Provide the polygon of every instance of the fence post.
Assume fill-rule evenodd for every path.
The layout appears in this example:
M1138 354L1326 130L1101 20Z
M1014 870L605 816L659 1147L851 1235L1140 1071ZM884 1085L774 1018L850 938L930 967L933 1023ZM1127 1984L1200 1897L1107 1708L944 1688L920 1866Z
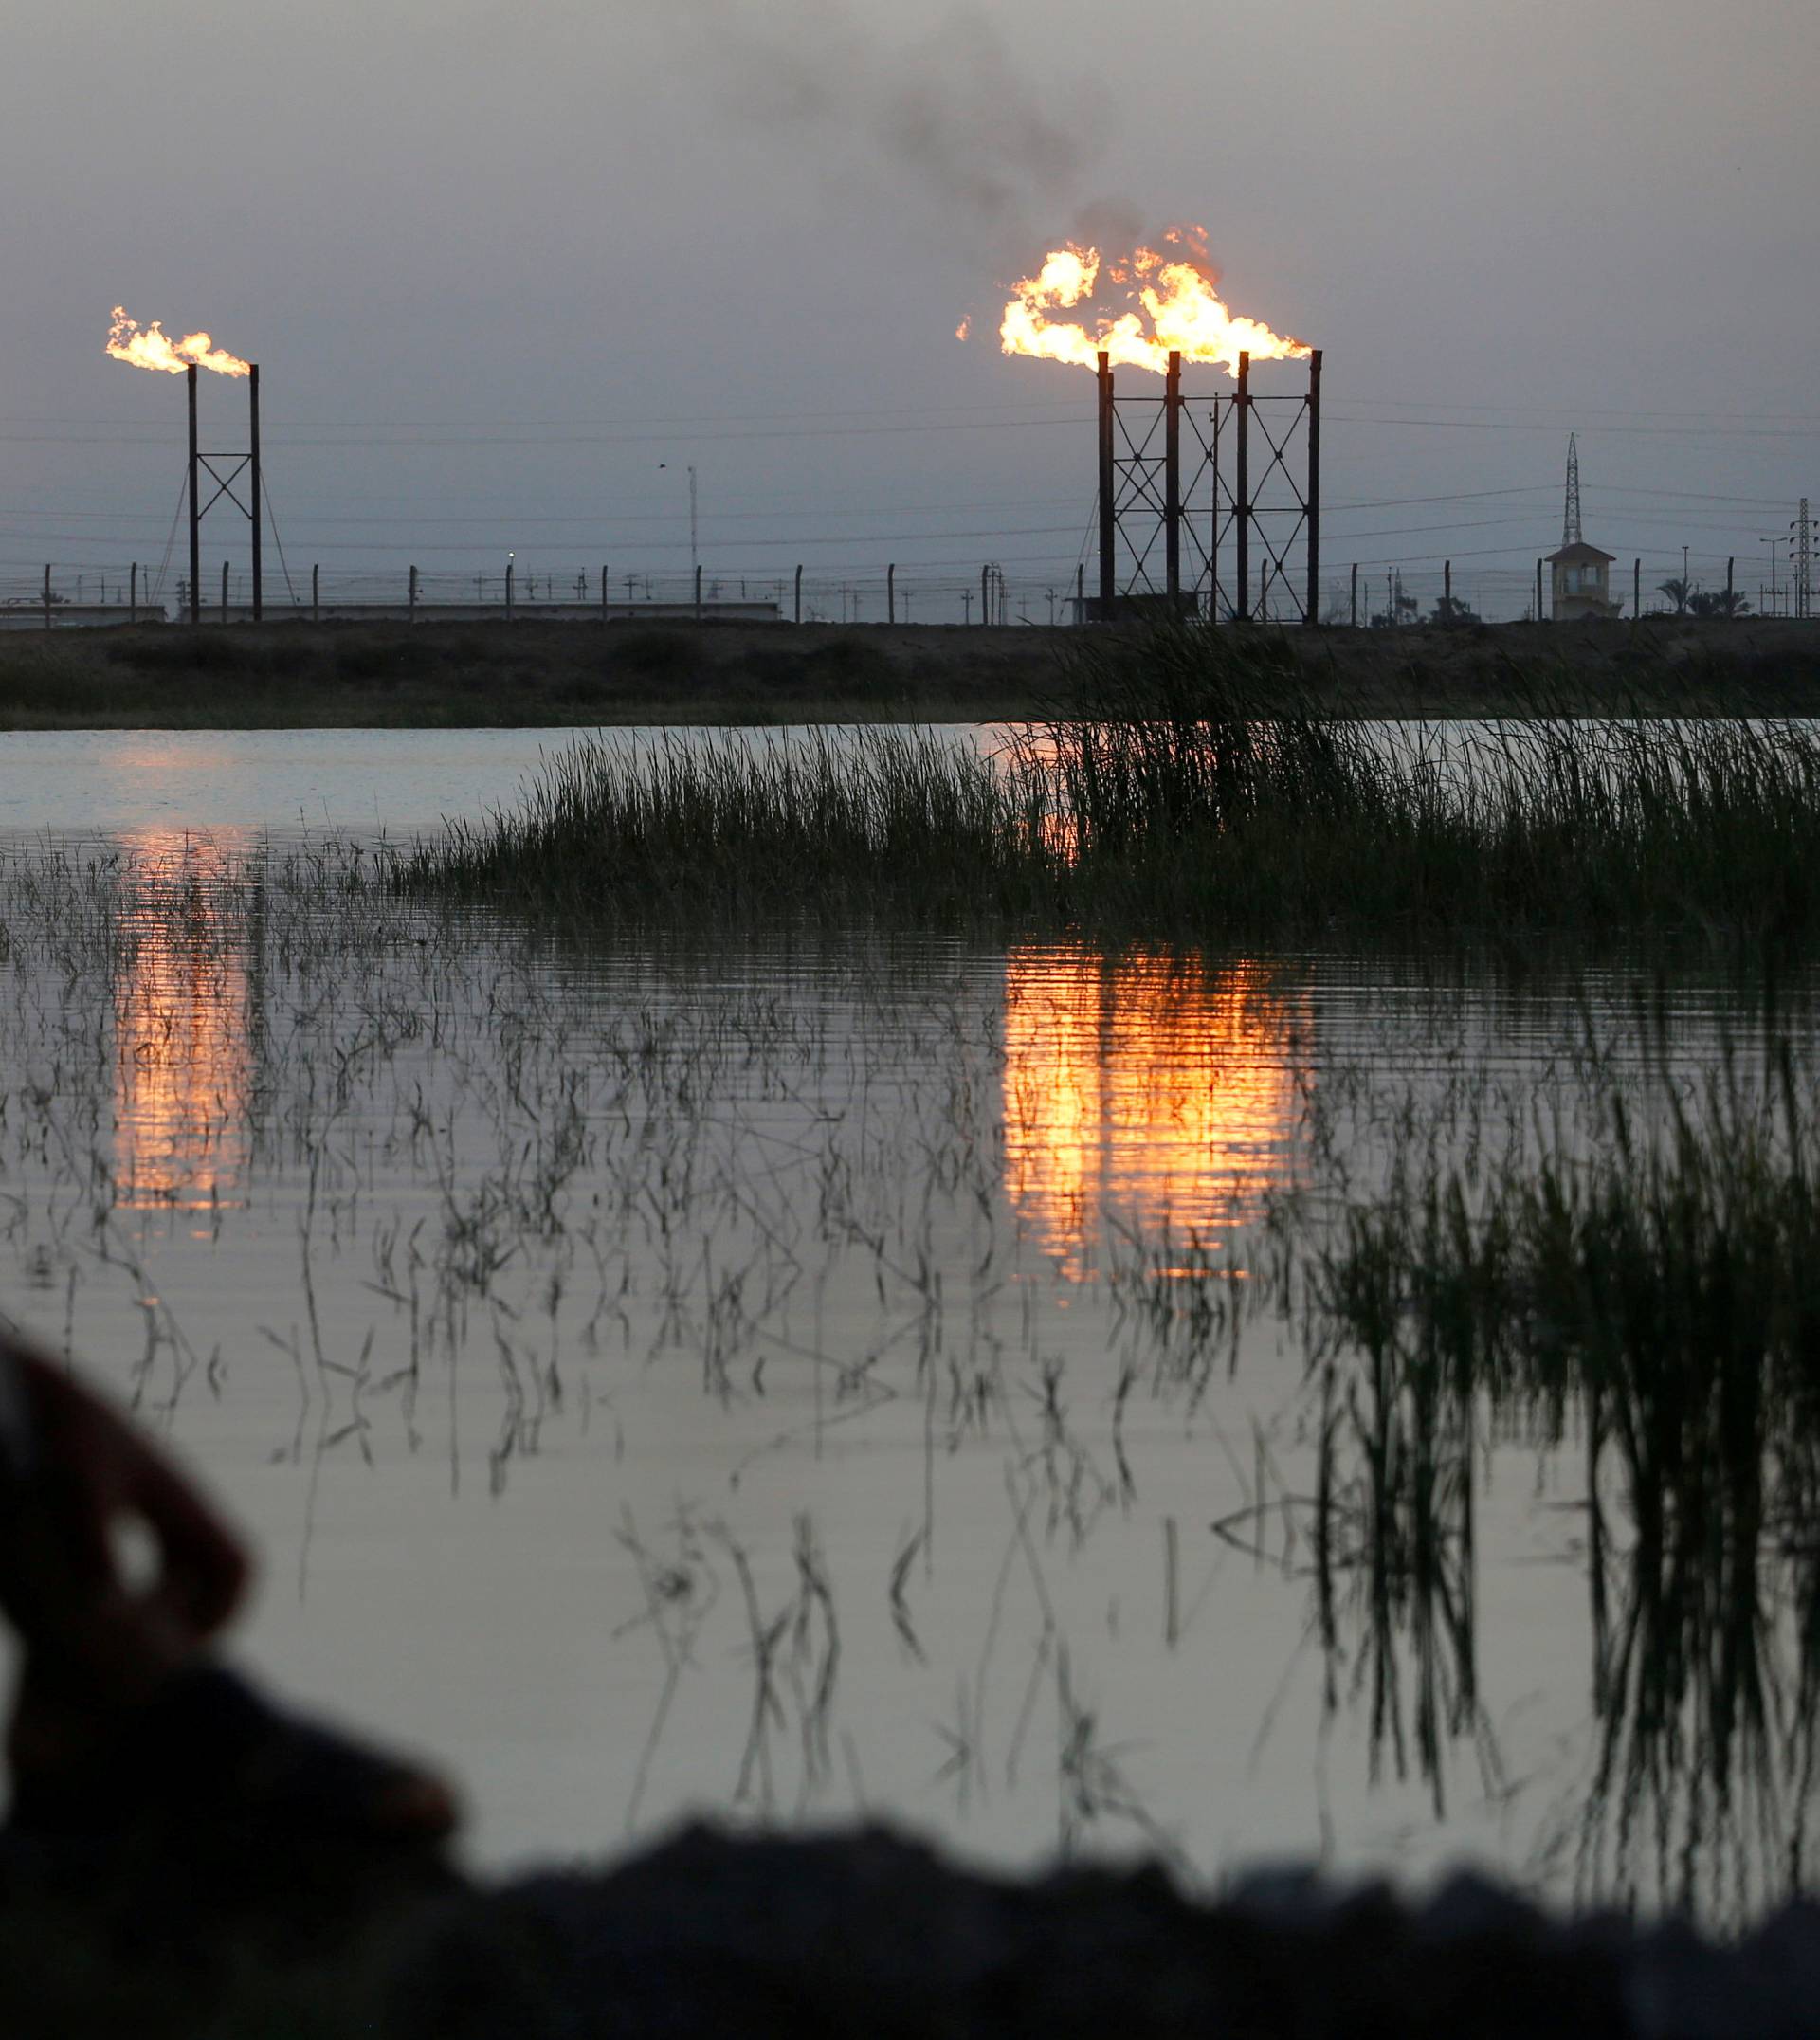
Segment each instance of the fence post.
M51 628L52 592L51 586L51 566L47 564L44 568L43 601L45 627L47 630Z
M319 564L313 564L311 584L312 588L312 622L319 622Z
M794 623L800 627L802 621L802 588L803 567L800 563L794 569Z
M229 563L224 559L222 568L220 611L220 621L225 625L228 619L229 578Z
M989 586L990 565L982 567L981 582L982 627L990 622L989 596Z
M702 568L697 563L694 570L693 608L695 620L700 622L701 608Z
M1358 564L1354 562L1351 569L1351 627L1356 628L1358 620L1357 611L1357 592Z
M1726 596L1726 613L1729 618L1733 614L1735 556L1728 556L1727 565Z
M607 564L602 565L600 576L600 599L601 620L603 626L608 622L609 600L609 570Z
M418 599L418 569L413 563L409 569L408 621L413 625Z
M1451 607L1452 603L1451 587L1451 558L1444 560L1444 603L1449 622L1451 619Z
M130 587L130 622L136 624L137 595L137 581L138 572L137 563L134 562L131 567Z
M1076 615L1074 620L1077 625L1084 624L1085 618L1084 596L1084 562L1077 562Z
M1536 620L1538 624L1544 621L1542 604L1542 574L1543 561L1538 558L1536 564L1535 588L1535 603Z
M513 615L513 605L515 564L509 557L505 571L504 589L504 611L505 621L510 623Z
M1640 558L1633 558L1633 622L1641 620L1640 588Z
M895 626L896 618L895 589L895 563L887 563L887 623Z

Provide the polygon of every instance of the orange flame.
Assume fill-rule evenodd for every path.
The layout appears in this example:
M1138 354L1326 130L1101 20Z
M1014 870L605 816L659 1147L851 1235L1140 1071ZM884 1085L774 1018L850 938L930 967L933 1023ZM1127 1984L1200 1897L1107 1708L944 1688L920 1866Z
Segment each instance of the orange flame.
M1070 244L1049 252L1037 273L1017 282L999 329L1003 352L1095 368L1099 352L1109 353L1113 366L1134 366L1164 374L1170 352L1179 350L1185 361L1220 364L1236 376L1239 353L1247 351L1253 360L1306 358L1310 346L1230 311L1216 289L1220 276L1210 261L1205 229L1191 226L1168 230L1165 250L1140 246L1129 256L1103 264L1099 248ZM1141 309L1113 312L1092 304L1103 269L1106 280ZM1087 305L1093 322L1057 319L1051 315Z
M157 372L182 373L192 364L234 378L250 374L250 364L215 345L206 330L189 334L174 341L164 334L159 320L143 327L127 316L122 306L115 306L105 354L135 366Z

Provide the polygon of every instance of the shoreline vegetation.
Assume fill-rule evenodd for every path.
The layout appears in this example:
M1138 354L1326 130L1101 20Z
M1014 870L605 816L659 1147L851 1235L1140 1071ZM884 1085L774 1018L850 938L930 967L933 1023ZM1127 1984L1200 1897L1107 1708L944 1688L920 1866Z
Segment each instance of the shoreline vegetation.
M1746 960L1796 952L1820 934L1820 733L1788 720L1574 720L1538 694L1529 719L1458 737L1414 724L1387 731L1308 705L1292 646L1190 626L1156 630L1136 641L1082 632L1060 670L1073 710L1012 732L992 757L919 730L816 731L755 741L735 736L632 748L600 734L554 759L520 809L447 831L399 861L395 880L412 892L494 902L572 928L621 920L895 912L934 920L1012 922L1204 941L1492 941L1513 949L1538 938L1687 943Z
M312 623L288 620L261 625L0 631L0 728L516 727L1022 720L1057 714L1066 667L1090 642L1106 653L1141 648L1152 627L1096 628L651 623ZM1285 669L1307 711L1324 716L1450 719L1570 715L1820 715L1820 628L1804 621L1658 618L1642 623L1549 627L1511 624L1389 630L1254 627L1210 634L1282 656L1258 665L1267 690L1243 704L1260 714L1280 707Z

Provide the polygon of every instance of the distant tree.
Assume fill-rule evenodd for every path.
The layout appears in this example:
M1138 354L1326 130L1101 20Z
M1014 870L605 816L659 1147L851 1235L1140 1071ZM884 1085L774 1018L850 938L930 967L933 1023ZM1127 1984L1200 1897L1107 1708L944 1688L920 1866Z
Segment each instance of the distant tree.
M1687 609L1697 617L1741 617L1750 612L1749 601L1735 591L1705 591L1697 589L1688 593Z
M1443 594L1436 602L1434 609L1425 621L1430 626L1442 628L1465 628L1480 624L1483 620L1464 599Z
M1690 601L1697 591L1696 584L1680 577L1673 577L1658 585L1658 592L1668 597L1674 603L1676 613L1683 614L1687 612Z

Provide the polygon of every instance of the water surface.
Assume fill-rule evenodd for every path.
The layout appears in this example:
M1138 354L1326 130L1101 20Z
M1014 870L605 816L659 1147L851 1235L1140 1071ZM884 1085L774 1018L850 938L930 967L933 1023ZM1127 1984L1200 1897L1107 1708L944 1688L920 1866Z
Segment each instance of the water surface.
M1645 1031L1625 969L1516 987L1466 969L1330 954L1201 956L1047 939L994 943L857 926L838 938L643 936L575 945L346 883L373 864L328 825L397 835L510 800L548 733L317 733L0 740L14 828L0 873L0 1266L18 1314L88 1362L209 1473L265 1553L246 1649L285 1688L443 1754L471 1785L482 1860L599 1852L692 1810L782 1820L886 1812L991 1857L1164 1848L1190 1875L1283 1852L1410 1875L1469 1855L1560 1894L1684 1895L1723 1915L1788 1885L1800 1748L1780 1744L1746 1833L1686 1837L1687 1776L1672 1769L1616 1816L1602 1796L1581 1453L1504 1426L1476 1460L1472 1548L1446 1554L1442 1611L1360 1562L1319 1579L1309 1533L1324 1416L1304 1322L1264 1304L1282 1271L1285 1198L1317 1214L1377 1179L1412 1127L1471 1153L1585 1107L1590 1033L1622 1063ZM1691 979L1661 991L1680 1067L1696 1070L1736 1029L1727 987Z

